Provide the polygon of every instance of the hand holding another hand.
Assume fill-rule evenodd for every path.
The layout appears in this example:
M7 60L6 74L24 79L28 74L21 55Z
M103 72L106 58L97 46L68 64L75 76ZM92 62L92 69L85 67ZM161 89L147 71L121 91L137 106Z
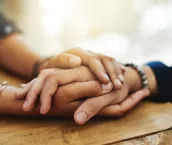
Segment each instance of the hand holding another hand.
M77 82L71 84L65 85L60 87L56 93L55 101L56 105L56 107L61 109L61 111L65 110L65 107L69 109L68 111L70 112L69 106L67 105L72 104L72 111L75 111L74 115L74 119L76 123L80 124L84 124L86 122L91 118L96 115L103 116L121 116L123 115L135 106L141 100L146 97L150 94L149 90L147 89L139 90L141 89L138 83L138 88L135 87L136 81L139 82L140 80L139 76L137 76L137 72L135 72L135 70L129 68L129 69L124 76L126 80L121 90L113 90L107 94L99 95L101 91L100 87L101 88L99 83L89 82L90 87L91 86L95 85L91 88L96 88L98 89L91 89L86 82L82 82L82 84ZM67 100L67 104L62 103L61 100L64 100L62 99ZM77 100L83 98L85 100ZM131 92L135 92L131 94L130 95ZM92 93L89 92L91 91Z
M110 82L110 81L113 83L114 89L121 89L124 82L124 80L123 73L125 72L125 68L118 62L113 58L102 54L98 54L91 52L82 50L81 48L72 48L74 49L69 49L69 50L58 55L53 57L47 61L44 62L40 68L40 70L52 68L59 68L68 69L77 67L81 65L88 67L96 76L100 81L102 84L106 84Z
M24 104L23 107L24 111L29 111L34 108L35 104L39 98L40 95L40 99L41 108L40 112L41 114L45 114L50 110L52 101L52 98L58 90L58 87L72 83L75 84L75 82L76 82L80 83L80 87L82 87L82 82L87 82L87 84L90 88L88 93L84 94L87 95L89 93L94 93L94 92L97 88L96 89L97 85L95 84L99 84L98 89L100 90L101 88L101 91L97 92L100 94L94 94L95 96L99 95L104 94L111 91L113 88L111 81L107 84L101 84L97 79L91 72L89 69L83 66L81 66L76 68L70 69L48 69L41 71L38 77L30 82L24 86L22 90L16 94L16 98L19 99L26 99ZM89 81L94 81L90 87ZM79 96L75 96L75 100L80 98L77 97ZM72 90L72 92L78 91L76 90ZM61 94L65 92L64 91L60 91L62 92ZM69 102L75 101L71 99L71 101ZM65 97L61 98L63 100L64 98ZM60 93L59 96L60 97Z
M70 69L46 69L41 71L38 77L31 82L25 85L21 91L17 93L16 98L21 99L27 98L22 108L26 111L29 111L34 108L35 104L40 96L41 114L45 114L49 111L51 107L51 103L54 102L57 110L61 112L61 114L65 116L74 114L74 120L79 124L83 124L91 118L96 115L107 116L121 116L135 106L140 100L149 95L149 91L147 89L141 90L140 78L135 70L129 68L127 72L122 68L120 63L116 62L109 57L103 56L99 54L95 55L94 53L86 52L82 50L78 49L73 49L64 54L59 54L67 56L68 58L72 57L79 56L78 63L80 60L82 61L75 66L83 64L82 65L88 66L86 67L82 66ZM47 61L46 68L53 67L56 65L55 61L60 58L59 56ZM62 68L70 67L67 65L70 59L64 59L63 61L64 56L63 56L59 62L59 66ZM125 73L124 78L125 78L125 82L121 80L121 84L119 88L115 84L115 80L120 78L118 74ZM107 73L110 77L110 79L105 79L107 75ZM117 90L113 90L114 87ZM113 82L111 84L110 80Z

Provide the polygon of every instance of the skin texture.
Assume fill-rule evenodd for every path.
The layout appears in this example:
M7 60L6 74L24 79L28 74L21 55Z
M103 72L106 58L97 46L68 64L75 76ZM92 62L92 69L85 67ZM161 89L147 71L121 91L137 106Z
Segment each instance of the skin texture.
M83 51L83 50L79 48L75 48L67 51L66 53L76 55L82 58L82 65L89 67L93 73L97 76L100 81L105 84L110 82L109 81L110 79L113 84L115 89L121 89L124 82L123 72L125 71L124 68L121 67L120 63L116 62L116 60L112 57L107 56L105 55L93 53L89 51Z
M35 63L42 60L44 58L42 58L38 55L32 51L31 52L30 46L24 39L21 35L17 34L11 34L3 39L0 43L0 66L17 74L27 79L31 79L33 78L32 74L33 70L33 67ZM81 59L78 57L73 55L67 54L60 54L52 58L50 64L52 68L54 68L62 66L69 68L77 67L77 66L81 65ZM46 68L46 66L45 66L47 62L46 62L40 66L39 71ZM73 59L76 61L71 61L69 60ZM26 66L27 63L27 68Z
M43 70L37 78L31 82L27 84L24 88L23 92L20 93L15 96L19 99L24 99L26 95L26 100L23 106L24 111L29 111L33 108L34 108L36 102L39 97L38 96L40 95L41 110L40 111L41 114L46 114L49 110L51 106L52 98L55 94L58 87L59 86L69 84L75 82L86 82L90 81L97 80L96 76L86 67L82 66L79 67L71 69L51 69ZM110 82L109 84L100 86L102 89L102 90L101 94L109 92L114 88ZM89 86L92 87L94 89L98 89L93 86ZM63 92L59 93L62 94Z
M15 95L16 97L16 92L20 92L21 90L21 88L17 88L10 86L9 86L5 88L5 89L0 95L0 102L1 100L0 109L0 113L2 114L6 114L24 116L41 116L41 114L39 112L40 107L40 103L38 102L34 108L30 111L26 112L24 112L22 108L24 101L25 100L16 100ZM137 92L130 96L128 96L126 100L125 100L121 103L113 105L107 105L109 106L103 108L97 115L102 116L121 116L125 114L128 110L132 108L143 98L148 95L148 91L144 90L140 90L142 91ZM60 99L57 93L54 97L54 98L50 111L44 116L72 116L76 109L81 105L83 101L82 100L78 101L70 102L66 99ZM75 120L77 124L84 124L80 122L79 122ZM97 93L94 89L93 91L96 95L98 92ZM94 83L90 82L90 84L94 85ZM85 88L87 85L88 84L85 84ZM97 91L99 91L98 88Z
M107 93L102 95L103 90L100 82L94 78L88 68L84 67L74 69L74 73L79 71L83 73L80 74L85 74L84 76L89 76L82 81L76 81L72 83L65 85L60 86L58 90L53 98L52 105L49 112L45 115L52 116L72 116L74 113L74 119L76 123L81 124L86 123L89 119L95 115L104 116L121 116L134 107L141 100L146 97L150 95L150 92L154 92L150 89L150 91L146 90L140 90L140 88L136 88L135 85L136 82L140 82L138 74L132 69L128 67L124 76L126 81L122 90L114 91ZM39 111L40 107L39 100L35 105L35 106L31 111L25 112L21 109L25 100L16 100L15 98L17 93L23 92L23 88L7 87L1 94L1 102L4 102L0 106L1 113L17 115L25 115L27 116L40 115ZM144 67L148 77L148 79L153 77L153 73L150 73L150 68ZM82 112L86 115L85 120L81 117L77 117L78 112ZM76 90L71 92L69 88ZM134 91L136 92L129 95L129 93ZM150 86L152 86L152 82L150 80ZM78 79L83 79L83 76ZM87 95L86 92L90 92ZM100 97L94 97L98 95ZM70 74L72 74L71 71L70 69ZM94 104L98 101L99 103Z
M81 65L81 64L86 66L91 69L91 70L98 78L102 83L106 84L110 82L110 79L113 83L114 84L114 88L119 89L121 88L124 81L122 74L123 70L124 71L120 64L116 62L114 58L107 56L99 54L95 54L78 48L74 48L65 52L52 57L50 60L46 61L40 65L38 69L38 74L41 70L51 68L63 68L67 69L77 67ZM45 59L43 58L42 58L31 50L29 45L20 34L12 34L5 37L2 41L1 39L0 48L0 66L28 79L33 79L32 73L33 71L33 67L36 62L40 62ZM27 63L27 67L25 67L26 65Z
M89 98L79 106L79 107L75 112L74 116L74 120L79 124L83 124L99 112L101 112L101 109L108 108L107 111L103 111L106 115L115 116L113 115L119 116L123 115L132 108L142 99L150 95L155 95L158 93L157 88L156 80L154 75L151 69L150 68L145 66L143 68L148 78L149 84L149 89L145 89L141 90L142 87L140 78L138 74L135 70L131 68L127 68L127 70L124 76L126 81L125 82L121 90L118 90L114 91L114 90L107 94L99 96L100 97ZM108 107L109 106L114 105L117 104L120 106L112 107ZM77 90L80 91L82 90ZM67 93L66 96L68 95ZM111 108L111 112L110 109L110 108Z
M10 86L6 87L2 93L0 94L2 103L0 105L1 113L17 115L40 115L39 110L42 114L49 113L46 115L72 115L74 112L74 119L79 124L83 124L95 115L110 115L110 116L122 114L126 112L139 102L143 97L147 96L149 91L145 90L140 91L128 96L130 92L135 92L141 88L138 74L131 71L126 72L123 78L123 73L124 71L120 64L114 60L115 59L101 54L97 54L76 48L77 49L71 49L54 57L48 61L43 63L39 68L40 75L35 79L21 88L17 88ZM0 66L18 74L28 79L33 78L32 74L34 63L43 59L29 50L29 46L19 34L12 34L1 40L0 47ZM149 87L151 94L157 94L156 83L153 73L151 72L150 68L145 68L149 81L151 82ZM83 65L87 67L80 67L69 70L51 69L47 71L43 69L60 67L63 68L72 68L80 65ZM64 87L68 88L68 85L72 85L74 92L73 99L71 99L72 92L66 91ZM89 85L93 85L86 91L85 87ZM23 99L26 97L26 101L22 100L15 100L16 98ZM112 109L118 107L118 113ZM112 90L112 84L117 91ZM65 96L71 96L69 101ZM40 95L40 100L37 100L38 95ZM55 87L49 88L49 84ZM68 94L64 95L64 92L68 92ZM87 91L91 94L85 94ZM100 102L95 105L94 106L95 102ZM124 107L123 104L129 104ZM83 76L78 77L81 73ZM75 76L76 73L79 72L79 74ZM44 103L48 101L48 105ZM73 76L68 75L73 73ZM123 81L125 77L126 82ZM58 86L60 88L56 91ZM134 99L132 102L130 98ZM26 111L25 113L22 108ZM49 105L53 102L51 106ZM63 91L59 90L63 89Z
M57 70L53 69L50 71L46 69L53 68L59 68L68 69L77 67L81 65L87 66L93 72L103 85L103 87L107 86L111 80L115 89L121 89L122 85L124 81L123 73L125 70L120 63L116 62L114 58L100 54L96 54L88 51L83 51L82 49L76 48L71 49L63 53L59 54L44 62L41 57L30 51L30 47L25 41L21 35L17 34L12 34L2 39L0 45L0 66L1 66L28 79L32 79L33 69L36 62L42 62L38 68L38 73L40 73L36 80L32 81L30 87L27 87L29 92L26 96L27 101L25 103L23 107L24 111L28 111L34 107L33 102L35 102L38 95L40 95L41 105L41 113L46 114L50 108L51 100L52 97L55 93L59 84L59 78L52 77ZM65 76L61 77L65 79ZM49 87L50 85L54 87ZM26 66L27 63L27 68Z
M44 103L45 97L46 96L49 98L54 95L58 85L58 78L55 79L52 77L49 78L51 72L52 75L54 70L55 73L55 69L48 72L44 69L59 68L68 69L77 67L81 65L81 64L86 66L91 69L91 70L105 86L110 83L109 75L114 85L114 89L119 89L122 87L122 83L124 83L124 79L122 73L125 71L121 64L115 61L115 59L111 57L99 54L95 54L78 48L73 48L63 53L59 54L44 62L39 65L38 71L39 75L37 79L30 84L34 83L34 85L31 85L32 89L28 88L29 92L26 98L32 97L34 101L41 91L41 100L42 104L44 104L41 113L43 114L47 113L50 107ZM0 66L28 79L33 78L32 74L35 62L42 62L44 59L34 53L30 50L30 46L27 44L22 36L18 34L12 34L2 39L0 45ZM30 110L32 107L30 101L29 108L24 110ZM49 105L51 103L51 99L47 99ZM52 87L48 88L49 84L57 87ZM23 108L27 108L27 101L24 106ZM34 90L40 90L34 94ZM26 66L27 63L27 68Z

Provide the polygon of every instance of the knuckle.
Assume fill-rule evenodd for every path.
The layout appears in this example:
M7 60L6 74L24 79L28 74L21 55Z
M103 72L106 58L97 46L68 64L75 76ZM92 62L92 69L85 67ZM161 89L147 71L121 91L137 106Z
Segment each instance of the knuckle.
M40 74L44 76L46 76L49 72L49 70L47 69L43 69L45 70L41 70Z
M51 81L56 79L54 74L52 73L47 73L46 77L46 81L47 80Z
M94 63L101 60L100 59L100 58L96 56L90 56L89 59L88 63Z
M89 116L95 113L96 111L96 105L90 102L87 102L86 107L87 105L86 109L88 109L84 111L87 112L88 116Z
M108 61L113 62L116 60L112 57L106 56L104 56L102 61L105 62L110 62Z

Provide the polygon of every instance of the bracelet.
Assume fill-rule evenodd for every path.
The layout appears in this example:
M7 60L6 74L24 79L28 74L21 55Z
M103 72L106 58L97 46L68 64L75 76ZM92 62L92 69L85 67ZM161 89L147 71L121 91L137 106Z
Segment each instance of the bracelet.
M5 82L0 83L2 87L0 89L0 95L2 93L5 88L6 88L8 84L7 81L3 81Z
M141 79L142 83L142 88L148 88L148 80L146 75L143 69L140 67L132 63L126 63L128 64L124 64L124 66L133 68L134 69L137 71Z

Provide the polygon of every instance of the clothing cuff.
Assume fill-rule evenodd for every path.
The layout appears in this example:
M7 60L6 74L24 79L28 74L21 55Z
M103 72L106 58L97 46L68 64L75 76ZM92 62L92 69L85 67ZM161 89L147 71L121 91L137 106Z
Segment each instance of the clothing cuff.
M169 67L167 66L163 63L159 61L155 61L157 62L150 62L146 64L151 68L154 73L155 77L157 81L158 95L158 96L150 98L153 100L156 101L172 101L172 87L171 89L172 83L172 67Z

